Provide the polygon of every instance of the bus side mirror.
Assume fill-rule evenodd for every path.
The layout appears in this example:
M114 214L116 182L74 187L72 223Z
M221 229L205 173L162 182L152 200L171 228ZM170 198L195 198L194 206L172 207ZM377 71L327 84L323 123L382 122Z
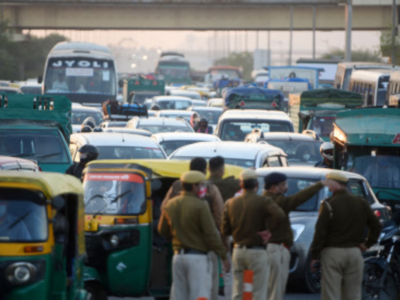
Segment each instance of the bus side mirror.
M42 75L39 75L37 81L40 85L41 84L43 80L43 79Z
M57 196L53 198L52 202L52 206L58 211L61 209L65 206L65 199L61 196Z
M122 88L123 88L124 83L122 79L121 78L118 82L119 87Z

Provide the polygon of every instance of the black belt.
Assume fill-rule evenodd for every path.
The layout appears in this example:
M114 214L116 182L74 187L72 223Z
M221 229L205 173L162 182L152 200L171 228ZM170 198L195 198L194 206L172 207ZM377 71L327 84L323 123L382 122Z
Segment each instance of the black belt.
M203 255L207 255L207 253L205 252L200 251L192 249L179 249L181 250L176 250L175 249L174 254L190 254Z
M266 246L258 245L247 245L235 244L234 247L237 248L243 249L241 248L250 249L259 249L266 250Z

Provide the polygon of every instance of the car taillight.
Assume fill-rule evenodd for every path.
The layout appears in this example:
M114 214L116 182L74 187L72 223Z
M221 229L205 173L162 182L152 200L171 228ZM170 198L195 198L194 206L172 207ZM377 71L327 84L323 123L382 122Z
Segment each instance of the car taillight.
M382 215L380 211L376 210L375 209L374 213L379 219Z

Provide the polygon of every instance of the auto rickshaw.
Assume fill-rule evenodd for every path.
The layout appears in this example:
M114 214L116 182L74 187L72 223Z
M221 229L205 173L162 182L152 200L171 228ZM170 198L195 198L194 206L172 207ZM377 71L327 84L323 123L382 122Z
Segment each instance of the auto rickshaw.
M81 182L72 176L55 173L9 171L0 173L0 299L10 300L37 299L45 300L56 299L74 300L87 298L87 293L83 287L83 259L85 254L83 189Z
M92 295L93 300L103 300L112 295L122 297L154 296L156 300L168 299L172 280L171 264L173 255L171 244L157 234L157 226L161 213L160 208L167 191L175 180L180 178L181 174L189 170L189 162L178 160L97 160L89 163L85 171L84 181L85 197L85 220L86 242L88 258L85 270L85 286ZM243 168L226 165L226 176L238 176Z

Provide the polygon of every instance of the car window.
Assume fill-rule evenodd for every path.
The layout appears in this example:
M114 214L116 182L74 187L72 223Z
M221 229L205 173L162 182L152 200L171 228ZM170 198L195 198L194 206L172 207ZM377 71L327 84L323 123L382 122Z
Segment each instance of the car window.
M205 117L208 121L209 124L216 125L222 113L222 109L221 111L217 111L197 110L195 106L192 110L193 111L197 112L200 116L200 118Z
M86 118L91 117L95 120L96 125L98 125L102 123L103 121L103 115L99 112L88 112L76 110L72 110L71 117L72 115L72 124L75 125L80 125Z
M267 157L264 162L264 165L262 166L273 167L279 167L283 166L281 164L281 160L280 162L279 156L274 156L270 157Z

